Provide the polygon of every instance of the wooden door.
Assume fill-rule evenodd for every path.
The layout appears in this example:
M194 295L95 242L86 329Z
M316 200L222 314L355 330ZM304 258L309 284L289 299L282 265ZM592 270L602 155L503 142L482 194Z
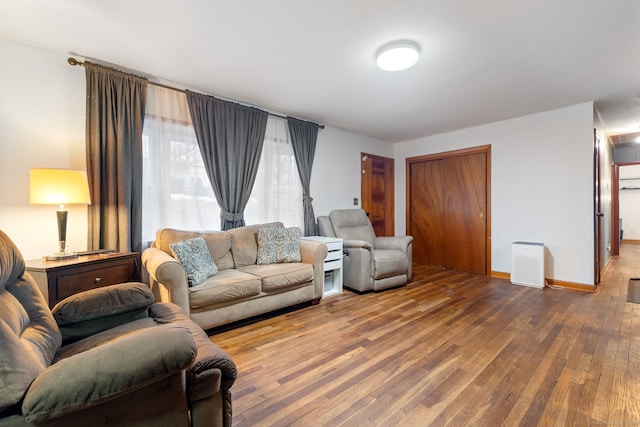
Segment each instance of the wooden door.
M394 159L363 153L361 154L362 169L361 186L361 192L362 208L369 214L369 218L373 226L376 236L394 236Z
M612 177L611 177L612 217L611 222L612 226L611 239L611 256L618 256L620 253L620 248L621 238L620 233L619 202L619 164L613 164L611 171Z
M443 202L441 214L443 218L443 237L444 267L452 269L461 270L475 273L486 274L486 223L485 219L486 185L486 153L478 153L469 155L449 158L441 160L442 180L443 184Z
M445 231L441 211L443 200L441 162L436 160L415 163L411 164L409 170L411 186L410 207L410 230L407 234L414 236L412 256L415 263L440 267L444 267L445 263L444 256L441 245ZM429 185L421 185L421 183L429 183Z
M490 146L407 159L408 179L408 204L407 233L414 237L413 248L413 259L418 263L482 274L487 274L490 268L490 255L489 237L490 233L489 196Z

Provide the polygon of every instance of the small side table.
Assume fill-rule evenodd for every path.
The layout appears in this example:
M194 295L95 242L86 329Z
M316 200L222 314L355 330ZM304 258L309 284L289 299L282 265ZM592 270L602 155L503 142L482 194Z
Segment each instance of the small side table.
M341 294L343 289L343 273L342 269L343 263L343 241L341 238L320 236L307 236L300 238L303 239L317 241L325 244L329 250L324 262L324 282L323 297Z
M58 302L71 295L79 292L100 287L124 282L140 280L139 265L139 253L110 253L80 256L74 259L55 261L47 261L43 259L25 260L26 270L34 279L43 295L48 302L50 309Z

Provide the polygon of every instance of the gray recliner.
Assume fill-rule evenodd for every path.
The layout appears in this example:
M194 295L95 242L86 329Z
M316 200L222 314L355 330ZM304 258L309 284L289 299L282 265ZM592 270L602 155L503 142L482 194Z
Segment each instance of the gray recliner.
M344 286L360 292L377 291L405 285L412 280L412 236L386 237L376 237L373 227L365 211L361 209L333 210L328 216L321 216L317 217L319 234L323 236L343 238L343 249L345 254L343 270L343 280Z
M62 300L51 311L35 282L25 270L24 259L13 242L0 229L0 427L31 426L53 427L72 426L232 426L231 388L237 374L235 365L229 356L209 339L205 332L182 312L178 306L168 303L155 303L152 291L144 283L130 282L107 286L78 293Z

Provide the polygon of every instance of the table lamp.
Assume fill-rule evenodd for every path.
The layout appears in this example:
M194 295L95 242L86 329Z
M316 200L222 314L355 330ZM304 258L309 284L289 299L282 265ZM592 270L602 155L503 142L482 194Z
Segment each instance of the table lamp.
M63 205L76 204L91 204L87 176L85 171L61 169L30 169L30 200L31 204L59 205L57 216L59 243L59 252L46 256L46 260L59 260L76 258L77 254L66 249L67 212Z

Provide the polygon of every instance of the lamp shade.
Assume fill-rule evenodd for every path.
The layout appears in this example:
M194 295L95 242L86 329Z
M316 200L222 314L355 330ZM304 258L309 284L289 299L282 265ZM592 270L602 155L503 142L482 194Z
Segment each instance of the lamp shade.
M30 174L30 204L56 204L60 205L75 204L91 204L87 176L86 171L59 169L31 169Z

